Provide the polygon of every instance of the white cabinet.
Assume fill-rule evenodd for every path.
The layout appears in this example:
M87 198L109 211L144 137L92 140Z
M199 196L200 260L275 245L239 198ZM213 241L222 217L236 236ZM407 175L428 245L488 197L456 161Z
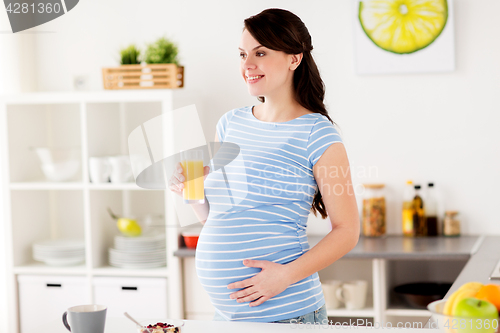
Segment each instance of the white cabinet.
M96 277L92 279L93 289L93 299L96 304L102 304L107 306L107 316L112 317L123 317L124 312L129 312L134 318L146 318L150 317L167 318L168 314L167 309L167 280L164 278L140 278L136 277L132 278L119 277Z
M3 192L5 213L0 219L7 222L0 227L0 231L4 231L7 244L7 274L9 286L9 332L19 333L18 320L23 311L16 285L16 276L25 274L36 275L80 275L89 279L82 289L87 296L86 302L94 302L93 281L99 277L161 278L164 284L157 288L167 302L161 310L161 317L179 318L183 317L181 263L172 253L178 248L181 231L170 195L163 190L147 190L140 188L133 182L117 184L108 183L94 184L89 181L88 162L90 157L128 155L128 136L132 130L149 120L172 110L173 92L169 90L132 90L128 91L56 92L32 93L0 97L0 161L4 172L0 178L0 188ZM113 246L113 237L118 234L116 222L111 219L106 210L109 205L116 213L140 217L146 214L165 216L164 224L155 226L166 233L167 267L151 269L122 269L108 266L108 248ZM34 261L32 255L32 244L40 239L79 238L85 241L85 262L77 266L53 267ZM64 182L52 182L45 180L38 158L31 147L75 147L79 148L80 171L71 179ZM82 302L70 302L71 306Z
M87 303L89 298L86 286L87 281L86 277L70 276L42 276L20 275L17 278L18 282L20 314L20 324L22 333L35 332L39 327L52 322L57 318L61 318L63 313L71 306Z
M211 303L208 294L203 288L197 276L195 265L195 257L184 257L183 276L185 284L184 291L184 295L185 313L186 319L200 320L212 320L215 312L215 309Z

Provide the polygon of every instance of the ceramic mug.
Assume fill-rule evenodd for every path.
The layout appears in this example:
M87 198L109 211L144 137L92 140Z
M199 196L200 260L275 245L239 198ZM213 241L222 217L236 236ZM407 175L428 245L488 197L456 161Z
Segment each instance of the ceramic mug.
M328 309L336 309L340 307L341 303L339 298L337 298L336 293L337 289L341 286L342 282L343 281L335 280L327 280L321 282L322 287L324 295L327 310Z
M132 175L132 170L129 156L124 155L122 156L114 156L107 158L111 168L110 179L112 183L118 183L129 182Z
M93 304L91 305L82 305L71 307L63 314L62 319L64 325L71 333L104 333L107 307L103 305L97 305Z
M357 280L344 283L336 290L336 295L338 299L344 303L347 309L352 310L363 309L366 303L367 289L368 283L364 280Z
M111 170L111 168L107 158L101 157L90 157L89 160L89 171L90 179L92 183L102 183L109 182L109 178Z

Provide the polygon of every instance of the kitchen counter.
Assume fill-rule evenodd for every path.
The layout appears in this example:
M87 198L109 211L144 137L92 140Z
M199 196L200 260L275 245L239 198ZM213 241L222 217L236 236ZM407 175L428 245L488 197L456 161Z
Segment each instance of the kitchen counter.
M304 330L308 332L312 330L322 332L343 332L347 330L373 332L375 328L368 328L352 326L336 327L332 325L301 325L293 324L271 323L237 322L207 321L197 320L185 320L185 323L180 333L223 333L227 332L250 333L260 332L265 333L295 332ZM138 333L133 323L128 319L124 317L122 318L106 318L105 333ZM61 320L55 320L48 325L44 325L37 330L38 333L68 333ZM440 332L435 329L400 329L387 327L385 328L379 328L375 329L376 332L391 332L395 333L406 332L433 333ZM139 320L143 320L143 318L135 318Z
M470 258L472 253L476 251L484 237L476 236L444 237L430 237L412 238L396 235L388 235L380 238L376 238L360 237L359 241L355 248L354 248L342 258L357 259L371 259L375 258L399 260L466 260ZM174 256L183 257L191 257L195 256L195 249L182 248L174 252ZM308 239L311 248L321 241L324 236L313 236L309 235Z
M483 236L482 242L472 256L467 262L445 297L446 299L448 297L464 283L472 281L477 281L483 283L483 284L494 283L500 284L500 280L490 280L489 278L496 265L500 260L500 236Z

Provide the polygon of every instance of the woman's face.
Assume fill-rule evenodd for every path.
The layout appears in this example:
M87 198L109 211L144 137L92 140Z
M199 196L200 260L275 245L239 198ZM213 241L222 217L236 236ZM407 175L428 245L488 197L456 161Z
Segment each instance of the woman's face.
M292 84L294 69L299 65L293 62L298 57L281 52L269 49L263 46L245 29L243 32L240 43L241 73L247 85L250 95L268 97L277 94L283 89L290 89Z

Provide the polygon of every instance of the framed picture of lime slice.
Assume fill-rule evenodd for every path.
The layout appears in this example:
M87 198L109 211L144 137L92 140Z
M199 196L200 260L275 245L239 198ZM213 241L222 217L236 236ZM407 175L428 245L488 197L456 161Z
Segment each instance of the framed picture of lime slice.
M355 48L354 52L357 74L363 74L446 72L455 70L453 18L453 0L353 0Z

